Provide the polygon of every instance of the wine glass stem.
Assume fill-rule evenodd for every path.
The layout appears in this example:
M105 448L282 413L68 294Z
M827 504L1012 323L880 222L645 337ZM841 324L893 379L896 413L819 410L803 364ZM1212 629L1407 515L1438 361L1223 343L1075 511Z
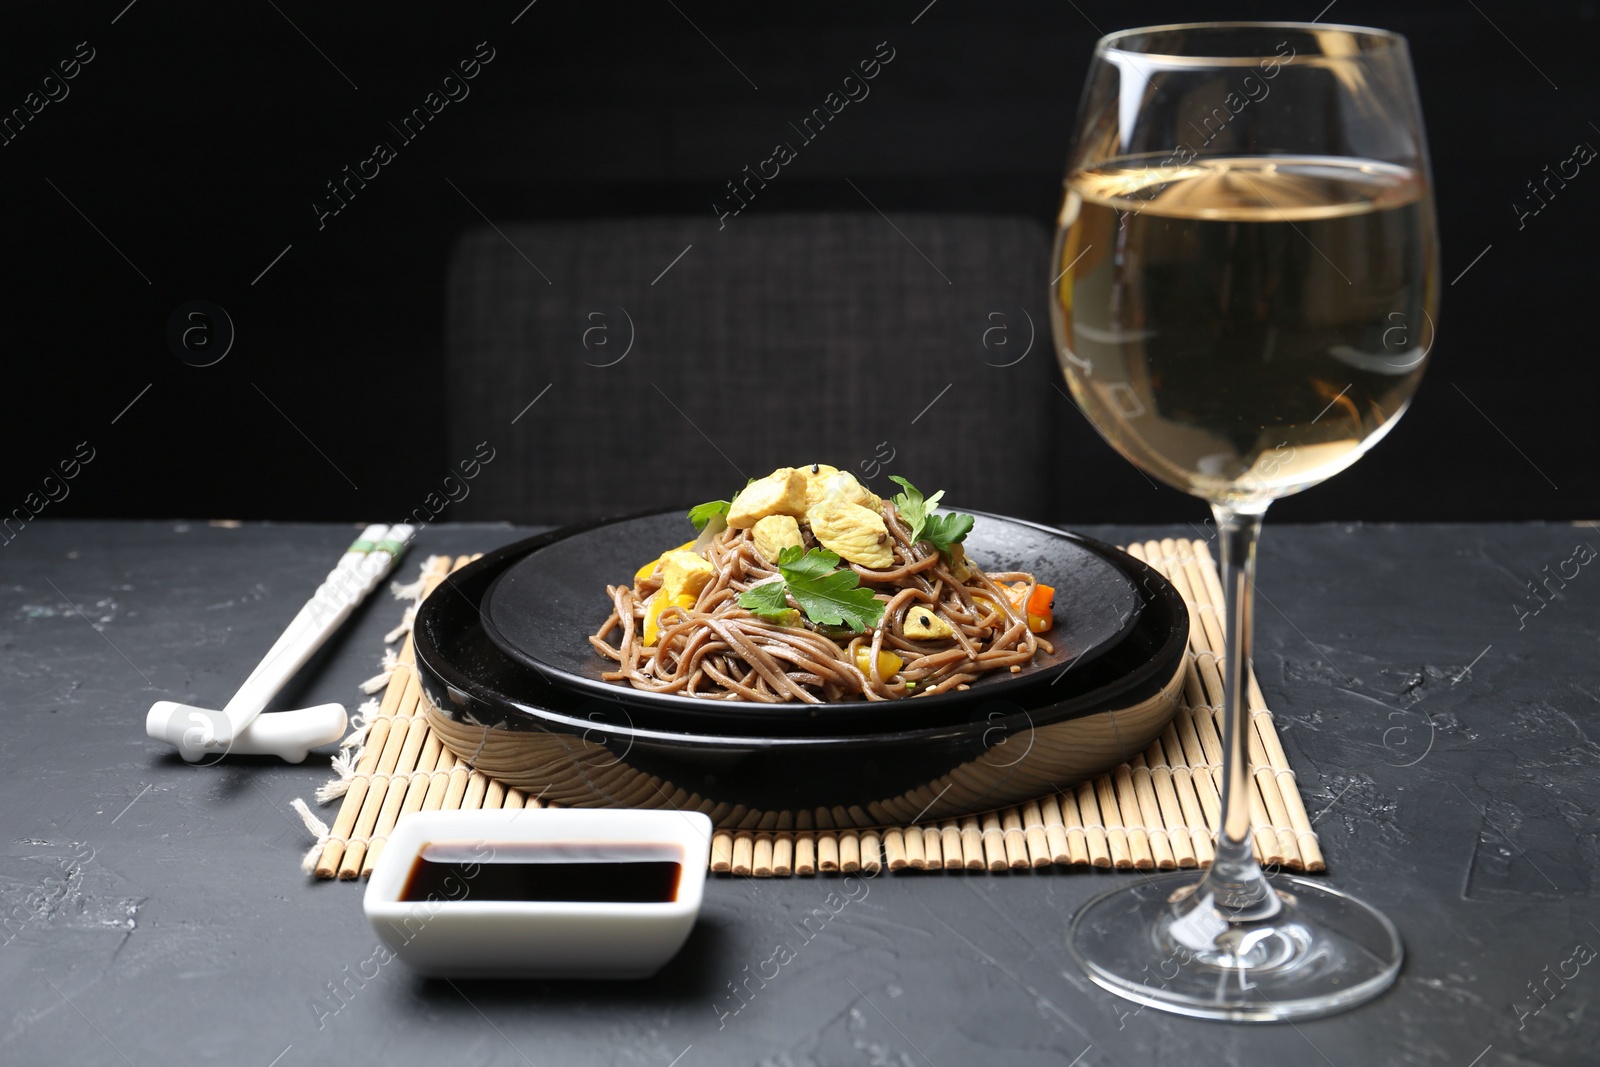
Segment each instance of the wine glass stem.
M1224 698L1225 704L1222 826L1217 841L1215 858L1204 882L1220 912L1235 920L1267 918L1278 912L1278 901L1254 857L1251 824L1251 783L1248 766L1249 694L1256 547L1262 520L1261 513L1244 514L1222 505L1212 505L1218 531L1225 602Z

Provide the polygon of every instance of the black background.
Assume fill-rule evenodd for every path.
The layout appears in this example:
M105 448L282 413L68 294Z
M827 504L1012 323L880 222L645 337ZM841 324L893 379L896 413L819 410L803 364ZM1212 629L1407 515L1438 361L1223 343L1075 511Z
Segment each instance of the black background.
M498 221L708 213L724 180L768 150L769 131L808 109L884 39L898 51L857 118L804 155L752 210L862 209L848 175L890 216L927 211L996 212L1053 220L1078 92L1095 37L1129 25L1212 18L1311 19L1321 4L993 4L946 0L844 5L544 0L451 6L416 3L313 5L297 0L220 5L114 0L108 3L9 5L0 47L0 112L15 107L86 40L96 57L0 154L5 392L0 512L19 505L84 440L96 456L45 515L375 520L402 515L448 466L438 400L444 376L444 266L453 241L487 216ZM1340 0L1323 21L1383 25L1409 35L1431 139L1444 254L1442 321L1428 379L1400 427L1349 473L1273 509L1282 520L1592 519L1600 515L1589 430L1594 404L1594 243L1600 171L1589 166L1520 230L1513 202L1528 199L1523 185L1599 136L1595 4L1514 5L1502 0L1379 6ZM496 56L450 109L320 232L312 204L345 164L353 165L483 40ZM1197 515L1195 502L1147 485L1079 422L1073 453L1108 474L1095 496L1062 507L1071 521L1172 521ZM212 367L185 366L166 345L168 315L195 298L223 305L238 329L232 352Z

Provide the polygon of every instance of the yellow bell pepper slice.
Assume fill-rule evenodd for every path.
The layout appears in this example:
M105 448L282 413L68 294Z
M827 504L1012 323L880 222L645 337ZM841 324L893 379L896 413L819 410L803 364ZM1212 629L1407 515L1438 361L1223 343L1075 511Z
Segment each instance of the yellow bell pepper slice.
M898 655L887 651L879 651L877 663L879 676L885 681L901 670L904 661ZM859 670L870 678L871 649L869 645L860 645L855 652L855 663Z
M659 591L651 597L647 605L643 631L643 644L648 647L655 645L660 633L659 617L668 607L693 608L697 598L689 594L684 594L670 600L663 591Z

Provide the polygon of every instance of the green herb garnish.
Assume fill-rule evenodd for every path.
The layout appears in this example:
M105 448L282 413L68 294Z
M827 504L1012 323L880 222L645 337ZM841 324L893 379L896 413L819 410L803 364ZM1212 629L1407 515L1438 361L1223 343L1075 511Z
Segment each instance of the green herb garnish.
M693 524L697 531L703 531L708 523L717 516L726 516L731 506L729 501L721 500L714 500L696 506L688 512L688 518Z
M908 480L898 476L888 476L906 490L895 496L893 501L901 516L911 527L911 542L926 541L948 556L954 545L962 541L974 526L974 516L961 513L938 515L932 513L943 495L942 489L926 499Z
M740 594L738 598L739 605L758 615L773 621L779 621L786 612L794 611L789 606L787 599L786 581L781 580L763 582Z
M928 515L927 525L921 537L947 556L951 554L954 546L962 541L974 526L975 520L972 515L961 513L952 513L945 515Z
M790 609L787 597L792 597L810 621L820 626L844 626L855 632L863 632L878 625L887 606L875 597L871 590L860 586L860 577L851 569L837 569L840 557L827 549L816 548L806 552L799 546L787 546L779 553L778 570L782 580L760 584L740 594L738 601L741 606L765 618L777 619Z

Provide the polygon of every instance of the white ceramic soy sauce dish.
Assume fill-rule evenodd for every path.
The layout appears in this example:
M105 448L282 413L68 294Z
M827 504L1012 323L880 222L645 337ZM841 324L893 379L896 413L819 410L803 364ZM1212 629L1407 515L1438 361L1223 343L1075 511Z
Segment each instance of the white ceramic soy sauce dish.
M430 977L642 978L650 976L675 955L689 936L702 902L713 825L704 814L669 810L553 809L419 811L400 818L373 870L363 900L366 916L381 940L413 970ZM667 899L632 901L521 899L482 899L506 870L489 870L491 864L548 858L554 853L566 862L605 861L628 857L680 863L676 889ZM402 899L420 860L461 865L440 881L440 867L432 867L432 899ZM597 895L598 878L589 878L568 896ZM413 894L428 880L418 877Z

